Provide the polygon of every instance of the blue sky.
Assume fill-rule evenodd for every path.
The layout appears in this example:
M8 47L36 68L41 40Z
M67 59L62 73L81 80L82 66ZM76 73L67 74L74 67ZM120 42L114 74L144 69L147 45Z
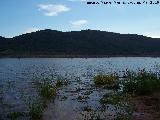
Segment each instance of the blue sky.
M160 5L149 5L151 4L143 5L115 5L117 4L107 5L102 4L96 5L87 5L85 0L0 0L0 36L11 37L30 32L43 29L50 29L64 31L70 31L86 29L94 29L113 32L123 33L138 34L153 37L160 37ZM100 0L91 0L94 1L102 1ZM127 1L125 0L116 0L119 1ZM102 0L105 1L110 1L108 0ZM132 1L138 1L134 0Z

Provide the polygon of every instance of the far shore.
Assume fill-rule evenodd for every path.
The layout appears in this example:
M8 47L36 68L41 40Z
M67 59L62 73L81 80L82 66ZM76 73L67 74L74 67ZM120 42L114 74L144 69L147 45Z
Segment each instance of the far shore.
M154 55L151 54L141 55L55 55L45 54L47 55L43 54L37 54L31 55L25 54L21 55L23 54L17 55L18 54L14 55L0 55L0 58L102 58L117 57L160 57L160 54L156 55L152 54Z

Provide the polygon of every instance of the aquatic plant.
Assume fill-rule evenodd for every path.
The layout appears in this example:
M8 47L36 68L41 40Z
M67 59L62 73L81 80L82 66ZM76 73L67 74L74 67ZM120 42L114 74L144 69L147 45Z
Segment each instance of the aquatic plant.
M44 79L40 81L35 84L38 91L39 98L38 96L34 101L31 97L29 101L27 101L29 106L29 117L30 115L32 119L40 119L42 117L44 109L45 109L49 101L50 100L55 98L56 96L56 87L53 85L51 80L49 79Z
M63 81L61 80L57 80L56 82L56 86L59 87L63 86Z
M79 100L80 101L89 99L89 96L83 96L79 95L77 98L77 100Z
M118 79L117 75L113 74L108 74L106 75L100 74L94 77L94 81L95 85L101 86L105 86L109 88L117 88L118 86Z
M157 76L157 75L151 72L148 72L144 70L141 70L136 73L136 72L127 71L125 74L125 78L122 83L123 85L123 92L125 93L129 93L141 95L149 94L159 89L160 89L160 80Z
M39 85L38 91L39 89L39 93L42 98L50 100L50 99L55 98L56 94L56 87L52 85L51 81L45 80Z
M103 114L98 112L99 111L92 110L88 110L90 111L85 111L82 113L81 113L83 117L83 118L80 119L87 120L105 120L105 118Z
M62 87L61 86L69 84L68 83L68 81L66 80L62 80L58 79L55 84L57 88L58 87Z
M44 107L44 105L40 102L36 102L38 103L33 103L29 105L29 115L30 115L32 119L36 120L41 118L43 113Z
M82 108L84 110L82 111L87 111L88 112L92 111L92 110L91 106L87 106L89 105L86 106Z
M25 115L23 114L25 113L19 112L10 112L12 113L8 113L7 117L12 120L16 120L18 118Z
M102 95L104 96L100 99L100 103L103 104L114 104L112 105L119 104L119 105L122 104L124 102L128 101L131 97L131 95L130 94L116 93L116 94L107 95L109 94Z
M133 120L133 118L131 116L123 114L118 114L114 120Z
M64 96L60 99L64 101L65 100L69 97L66 96Z

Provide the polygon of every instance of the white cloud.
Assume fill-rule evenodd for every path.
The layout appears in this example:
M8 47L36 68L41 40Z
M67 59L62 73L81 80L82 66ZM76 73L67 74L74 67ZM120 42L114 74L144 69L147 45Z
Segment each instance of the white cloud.
M30 27L32 28L27 28L24 32L24 33L28 33L35 32L41 29Z
M160 38L160 35L148 35L148 37L156 38Z
M70 23L71 23L73 27L79 27L84 25L88 23L88 21L86 20L79 20L75 21L71 21Z
M145 32L144 35L149 37L156 38L160 38L160 32L159 31L156 31L152 32Z
M60 13L62 12L66 12L70 10L71 9L65 6L66 5L58 4L41 4L39 5L38 6L40 11L44 11L44 14L47 16L56 16Z

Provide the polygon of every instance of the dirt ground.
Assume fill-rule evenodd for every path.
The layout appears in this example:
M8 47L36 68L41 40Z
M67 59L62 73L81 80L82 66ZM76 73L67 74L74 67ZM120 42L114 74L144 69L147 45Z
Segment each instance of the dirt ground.
M157 92L151 95L143 96L138 96L133 99L134 107L133 119L136 120L160 120L160 92Z

